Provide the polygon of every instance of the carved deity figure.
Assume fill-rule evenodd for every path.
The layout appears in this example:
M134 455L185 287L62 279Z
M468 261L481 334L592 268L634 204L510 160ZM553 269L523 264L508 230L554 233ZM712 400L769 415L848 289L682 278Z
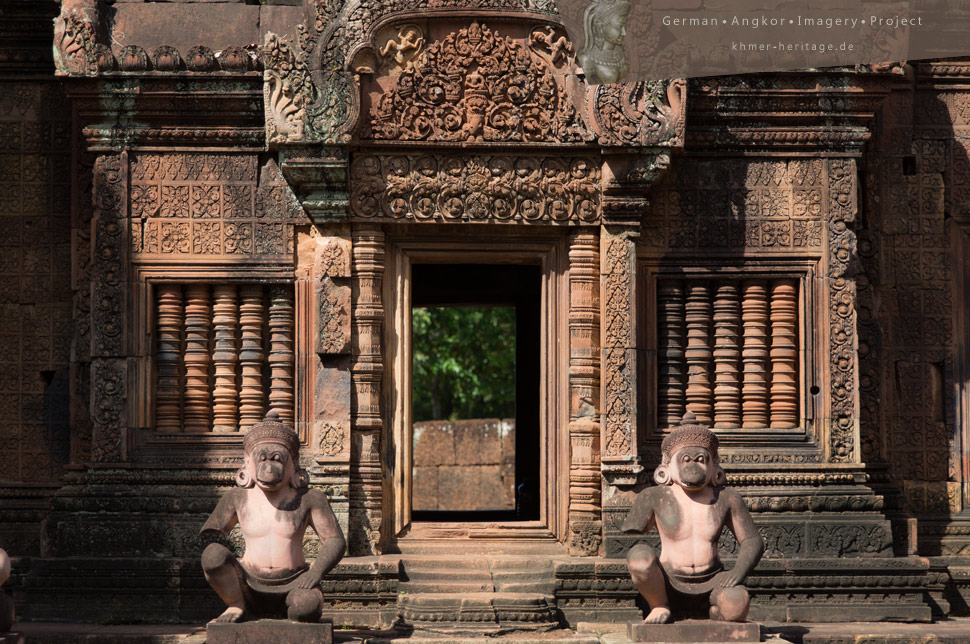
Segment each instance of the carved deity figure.
M620 81L629 71L623 44L626 34L626 24L630 7L629 0L592 0L584 13L584 47L577 57L589 83L614 83Z
M295 621L318 622L323 604L322 592L319 586L322 576L336 565L345 552L345 539L325 494L319 490L308 488L308 475L299 465L299 440L293 429L281 423L275 410L271 410L263 421L253 426L244 437L244 465L236 474L237 488L224 495L202 529L202 534L227 534L238 522L245 542L245 553L241 560L222 544L212 543L204 550L201 560L206 579L228 607L214 622L236 622L255 617L280 615L285 611L288 618ZM303 552L303 540L307 527L312 527L320 539L319 554L311 566L306 563Z
M662 546L659 555L648 545L640 543L629 550L627 562L634 584L651 609L644 623L665 623L671 620L671 603L687 605L708 599L710 619L741 622L745 620L751 600L742 582L759 562L764 550L764 543L739 493L725 485L726 478L718 459L718 438L710 429L697 423L693 413L687 411L680 424L662 441L662 462L653 475L656 485L639 492L622 528L624 532L645 533L656 526ZM725 570L719 556L718 543L725 526L732 531L739 545L737 561L733 569Z

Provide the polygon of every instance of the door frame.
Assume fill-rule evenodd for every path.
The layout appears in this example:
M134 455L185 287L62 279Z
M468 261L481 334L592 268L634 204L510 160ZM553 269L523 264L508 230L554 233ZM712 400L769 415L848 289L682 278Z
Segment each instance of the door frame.
M384 336L387 355L385 366L385 431L382 447L384 458L384 540L392 550L405 541L467 538L478 540L515 539L564 542L567 534L570 449L568 431L569 410L568 367L568 252L566 230L528 228L528 237L488 225L438 226L417 225L385 225L386 245L384 300L387 304ZM412 469L411 366L411 265L416 264L529 264L541 267L539 427L540 439L540 508L538 521L463 523L413 523L411 517Z

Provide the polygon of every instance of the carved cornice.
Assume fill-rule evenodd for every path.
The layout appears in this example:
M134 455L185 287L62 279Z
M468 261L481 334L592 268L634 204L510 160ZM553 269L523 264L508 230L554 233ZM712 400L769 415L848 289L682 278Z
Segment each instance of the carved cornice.
M112 72L97 78L78 78L65 83L68 95L73 101L83 127L83 134L91 150L116 150L124 147L162 145L203 145L241 148L262 149L264 136L261 75L257 72L230 74L215 72L142 73Z
M293 188L307 213L314 222L320 223L347 219L349 200L348 164L349 156L345 149L335 147L319 149L299 148L290 148L282 152L280 167L288 182Z
M960 86L970 84L970 59L948 59L950 60L919 62L915 66L916 82L921 86L932 85Z
M797 151L835 151L861 155L863 146L870 137L874 117L883 100L895 86L905 83L907 79L904 68L894 67L887 71L860 71L844 69L692 79L689 84L691 123L686 142L687 147L767 153L789 153Z

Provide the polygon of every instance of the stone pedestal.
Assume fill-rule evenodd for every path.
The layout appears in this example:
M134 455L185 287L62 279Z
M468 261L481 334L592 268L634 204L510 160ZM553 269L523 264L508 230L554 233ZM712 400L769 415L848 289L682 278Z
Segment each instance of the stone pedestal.
M679 622L664 624L628 623L627 636L634 642L671 643L750 642L760 642L760 624L748 622L742 623L708 620L688 620Z
M12 598L0 589L0 633L5 633L10 631L15 619L15 611L14 602Z
M260 620L233 624L211 623L207 625L206 644L332 644L332 623L300 623L283 620Z

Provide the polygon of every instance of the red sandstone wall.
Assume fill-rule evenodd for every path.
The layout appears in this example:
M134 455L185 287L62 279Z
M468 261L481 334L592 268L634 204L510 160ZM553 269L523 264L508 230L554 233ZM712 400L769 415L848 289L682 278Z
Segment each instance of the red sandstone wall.
M514 510L515 454L515 419L473 419L456 421L428 421L415 423L413 427L413 457L414 461L412 502L414 510Z

